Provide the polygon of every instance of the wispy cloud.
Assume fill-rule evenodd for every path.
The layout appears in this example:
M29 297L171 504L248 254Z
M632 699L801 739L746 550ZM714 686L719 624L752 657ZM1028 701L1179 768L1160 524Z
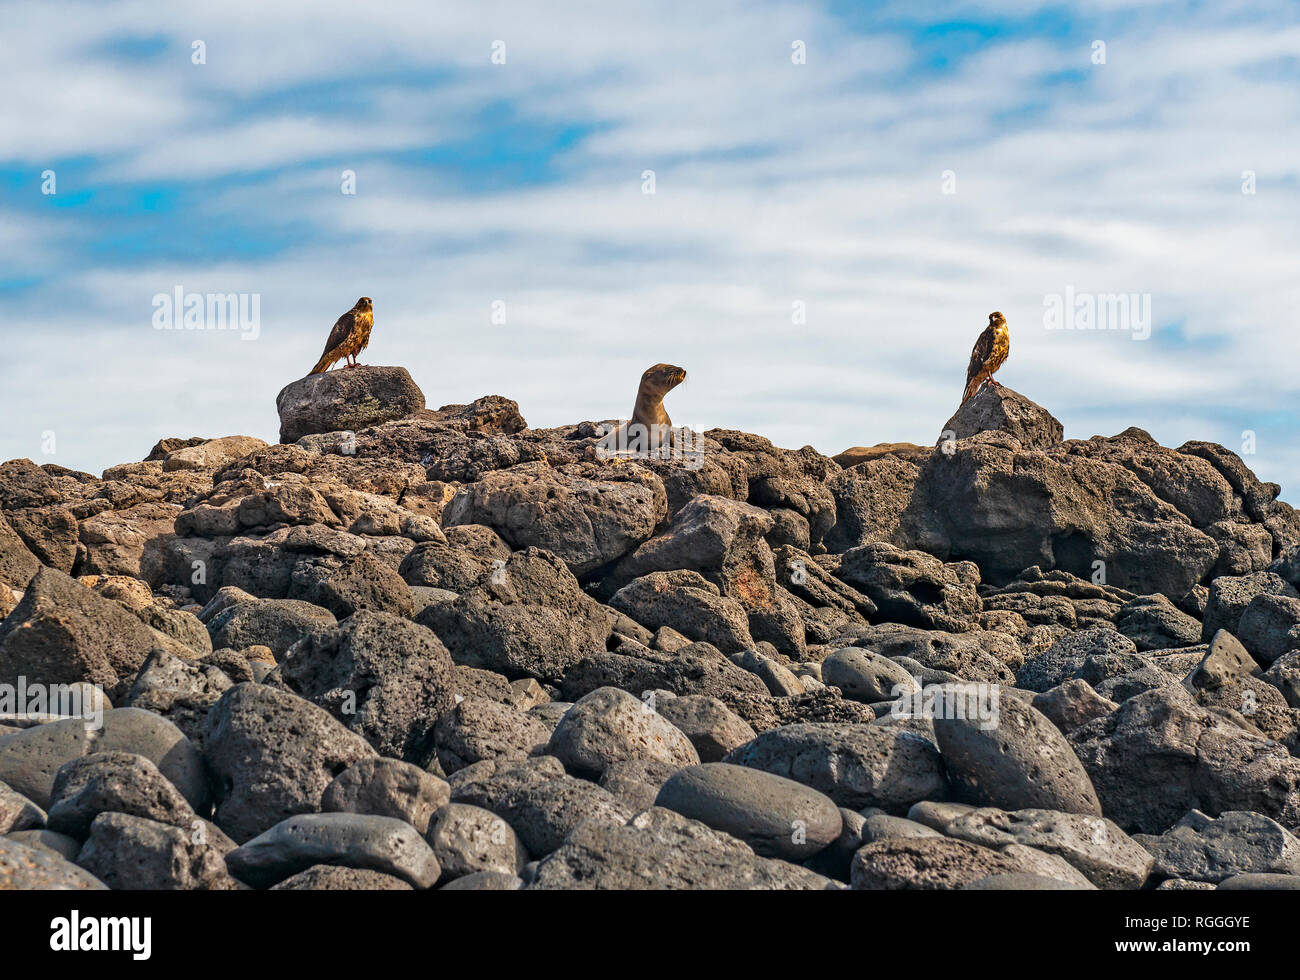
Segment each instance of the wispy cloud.
M1289 488L1300 482L1300 449L1294 437L1300 242L1300 26L1291 2L1001 3L813 3L441 4L235 3L209 9L134 2L12 4L2 41L15 95L0 101L0 289L9 308L30 314L0 362L0 456L39 456L42 431L58 433L58 463L94 469L139 456L161 435L275 434L274 393L309 367L333 319L364 292L377 302L371 362L408 364L434 404L506 393L536 426L624 414L639 371L663 358L687 366L693 381L670 400L675 420L757 430L786 445L812 444L826 452L878 441L932 441L955 405L972 341L992 308L1006 312L1014 333L1004 381L1047 405L1078 438L1140 425L1168 444L1206 437L1240 450L1243 430L1257 433L1252 467ZM262 336L152 330L150 297L178 285L197 292L255 292L262 296ZM1065 291L1151 294L1152 336L1140 343L1122 331L1046 331L1043 297ZM45 169L58 174L58 195L40 194ZM342 171L356 172L357 194L341 194ZM490 322L494 301L506 303L506 324ZM206 64L191 63L193 41L205 42ZM493 42L505 42L506 64L491 63ZM792 323L792 303L806 303L807 323ZM656 194L643 194L643 171L654 170ZM1253 171L1257 194L1242 194L1243 172ZM805 43L806 64L792 64L793 42Z

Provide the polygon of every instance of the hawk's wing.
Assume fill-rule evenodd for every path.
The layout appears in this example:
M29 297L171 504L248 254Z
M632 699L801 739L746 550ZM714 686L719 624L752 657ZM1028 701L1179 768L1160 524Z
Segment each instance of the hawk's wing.
M980 334L973 348L969 365L966 382L968 386L988 361L993 351L994 337L994 330L990 325Z
M344 342L353 330L355 321L354 310L350 310L337 320L329 336L322 354L324 356Z

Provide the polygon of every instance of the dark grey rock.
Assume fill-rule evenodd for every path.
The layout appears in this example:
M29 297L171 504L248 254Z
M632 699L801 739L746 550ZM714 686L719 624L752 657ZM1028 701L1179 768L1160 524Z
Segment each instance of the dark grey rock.
M1016 686L1041 693L1072 678L1089 657L1110 654L1129 654L1137 652L1133 641L1113 628L1102 626L1078 631L1065 636L1044 652L1028 659L1016 674Z
M1247 678L1260 673L1260 667L1238 640L1226 630L1219 630L1214 635L1205 654L1194 669L1185 677L1185 685L1191 690L1216 690L1239 683Z
M114 890L235 890L238 886L227 870L224 850L206 835L142 817L122 813L102 812L91 823L88 838L77 859L78 865Z
M614 795L633 812L639 812L653 806L661 787L675 772L679 771L679 767L652 760L632 759L613 763L606 768L599 778L599 785Z
M1275 821L1256 813L1242 812L1227 812L1214 819L1194 810L1175 826L1159 836L1139 835L1137 841L1155 857L1154 872L1167 877L1216 883L1240 874L1273 874L1300 875L1300 841Z
M1016 843L1061 857L1101 889L1136 889L1142 887L1152 868L1152 855L1137 841L1127 836L1114 822L1095 816L1038 809L1029 809L1010 812L994 808L981 808L958 816L942 829L947 836L998 849Z
M49 890L105 890L107 886L91 874L47 848L30 846L16 840L0 837L0 890L8 891Z
M1266 593L1255 596L1245 608L1238 623L1237 634L1243 645L1258 662L1268 665L1291 651L1300 650L1300 599Z
M438 860L445 881L481 872L497 872L516 877L530 858L510 825L489 810L454 802L440 809L431 822L426 837Z
M207 812L210 794L203 761L194 747L176 726L152 712L131 708L118 708L104 713L102 729L88 731L86 722L77 717L35 726L0 738L0 779L41 807L49 807L56 774L65 763L96 752L127 752L143 756L155 764L164 777L176 787L198 813Z
M146 818L192 832L203 823L188 802L148 758L126 752L96 752L91 755L69 761L59 769L53 785L48 823L50 829L83 840L88 836L92 823L101 812L112 812Z
M1106 815L1128 833L1161 834L1192 808L1213 814L1233 810L1249 810L1271 817L1290 829L1300 824L1300 763L1280 744L1248 732L1220 716L1200 708L1178 687L1156 689L1129 699L1112 714L1078 727L1069 738L1092 781Z
M1118 704L1099 694L1086 680L1072 679L1033 697L1032 706L1041 712L1063 733L1067 734L1081 725L1100 717L1105 716L1117 709Z
M1004 432L1013 437L1025 448L1045 450L1060 444L1063 436L1063 426L1044 408L1018 393L1004 386L989 385L961 405L956 413L943 426L944 435L939 444L941 449L944 441L964 439L981 432L990 431Z
M489 472L461 488L443 511L444 527L475 523L493 528L513 549L544 548L565 562L575 575L586 575L617 560L651 536L658 523L666 516L667 500L661 480L638 465L611 467L596 463L553 468L540 460Z
M941 838L943 834L925 825L903 817L894 816L877 810L864 817L860 835L862 843L866 844L890 838Z
M880 619L923 628L960 632L972 629L981 610L981 602L976 589L980 579L978 568L971 562L947 564L922 551L911 551L898 548L886 542L871 542L845 552L836 575L877 604Z
M686 736L694 747L701 762L720 762L726 754L756 737L754 729L718 698L705 695L684 695L661 699L656 704L659 713Z
M1262 675L1262 679L1276 687L1291 708L1300 708L1300 650L1285 655L1274 661L1266 672Z
M1209 641L1220 628L1238 636L1240 620L1253 599L1265 594L1293 598L1300 598L1296 588L1275 573L1266 571L1242 576L1221 576L1211 581L1202 624L1202 640Z
M381 754L423 764L433 748L433 727L437 718L454 705L452 659L437 637L422 627L386 613L357 612L332 630L307 636L288 653L280 667L286 683L296 693L327 710L349 729L364 737Z
M62 572L43 566L33 577L20 603L0 624L0 682L17 686L18 677L48 685L88 682L102 686L112 697L115 687L133 677L152 650L160 647L185 658L194 656L187 646L149 627L122 605L90 590Z
M853 627L842 632L839 640L866 648L891 659L909 658L932 670L948 672L964 680L1004 684L1015 683L1015 671L1024 661L1023 654L1015 638L1005 633L989 630L978 630L959 633L936 630L926 630L894 623L885 623L866 627Z
M418 614L417 621L437 634L458 664L493 670L509 678L532 677L545 683L560 683L574 663L605 648L611 624L600 604L583 592L573 575L556 556L534 547L512 554L507 562L453 602L431 605Z
M0 781L0 836L28 830L39 830L46 826L46 813L33 802L4 783Z
M324 791L334 778L352 765L376 754L368 743L335 720L328 712L290 693L255 684L239 684L227 691L210 713L205 755L215 777L218 793L215 822L237 842L247 841L270 828L288 816L319 811Z
M579 662L564 677L560 692L566 700L574 701L601 687L617 687L639 696L645 691L666 690L679 695L705 695L715 697L757 729L771 727L775 720L773 701L764 683L755 675L737 666L709 643L693 643L669 652L623 645L615 652L594 655Z
M1011 809L1036 808L1099 815L1102 811L1088 775L1065 737L1042 713L1015 697L999 697L991 720L986 713L967 711L965 717L935 717L934 725L939 748L957 797L968 802ZM992 708L992 700L988 692L975 689L971 695L956 685L948 687L957 703L969 703L970 697L985 699Z
M728 754L724 761L762 770L798 782L827 795L835 804L852 809L873 806L899 813L920 800L945 798L950 791L938 750L932 742L904 728L889 728L863 724L813 723L788 725L772 729Z
M398 570L402 578L412 587L430 587L460 593L474 587L482 577L492 569L495 561L503 561L509 557L510 549L502 543L503 553L478 553L447 542L427 541L419 544L404 558Z
M891 837L864 845L854 856L851 868L851 883L854 890L942 890L955 889L993 875L1024 872L1021 863L996 851L962 841L944 838Z
M1164 595L1138 596L1124 604L1120 609L1116 625L1119 632L1131 639L1138 650L1161 649L1193 645L1199 642L1201 637L1201 622L1179 609Z
M562 718L550 738L548 752L560 760L572 773L597 777L612 763L634 759L654 760L679 768L698 764L699 756L688 738L650 705L617 687L604 687L585 695L576 702Z
M487 761L457 773L452 785L452 802L465 803L487 809L506 819L530 854L539 858L554 851L577 825L585 821L622 825L633 813L621 800L595 784L565 774L559 761L547 756L545 759L516 761L509 760Z
M328 610L301 600L277 599L255 599L230 605L212 617L207 624L214 648L241 649L248 646L261 645L269 647L278 661L296 643L309 633L336 625L335 615Z
M450 788L445 781L409 763L390 758L367 758L353 764L332 780L321 796L321 809L325 812L346 812L391 817L406 820L421 834L425 834L433 814L450 801Z
M686 890L691 889L732 890L746 889L821 890L831 886L827 878L794 864L756 855L747 844L679 814L656 807L641 813L625 824L587 823L579 825L555 852L541 862L529 888L541 890L570 889L629 890L654 889Z
M439 718L435 731L438 760L444 771L450 773L482 760L504 758L522 758L542 751L551 737L550 729L544 724L509 705L472 696L466 697Z
M892 701L901 695L907 695L920 690L920 686L904 668L886 657L856 647L848 647L838 650L821 663L822 679L825 684L840 688L846 698L867 703Z
M310 434L360 430L413 415L425 408L424 396L405 368L363 365L353 370L333 370L305 377L286 386L277 396L276 402L280 420L280 443L289 445Z
M48 830L38 829L15 831L5 835L5 839L47 851L74 863L83 843L69 836Z
M1217 890L1243 891L1258 890L1300 890L1300 876L1285 874L1259 873L1247 873L1233 876L1220 882L1217 886Z
M342 560L341 567L316 581L311 587L309 595L311 602L330 611L339 618L350 617L363 611L386 614L407 619L418 611L411 589L398 573L368 551Z
M227 855L227 864L232 874L255 887L268 887L317 864L329 864L381 872L405 880L417 888L431 888L442 874L435 853L408 822L396 818L348 813L317 813L289 817Z
M722 595L720 588L695 571L679 570L667 572L655 572L636 578L617 592L609 602L612 606L650 629L670 626L692 640L710 643L725 653L739 652L751 648L754 644L745 607L738 600Z
M840 837L843 821L832 799L802 784L758 769L725 763L709 763L686 768L673 775L661 788L654 805L677 812L746 842L759 854L798 861L811 857Z

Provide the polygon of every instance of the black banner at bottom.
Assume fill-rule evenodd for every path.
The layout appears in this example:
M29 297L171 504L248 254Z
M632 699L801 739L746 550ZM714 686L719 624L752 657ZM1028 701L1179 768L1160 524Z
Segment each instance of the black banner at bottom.
M101 962L126 969L220 964L232 953L245 968L327 966L336 970L371 964L426 944L451 947L486 940L505 955L538 957L564 949L566 956L602 953L650 962L680 943L689 943L697 969L702 959L732 968L751 957L769 960L773 943L816 943L819 960L839 954L861 963L863 957L954 955L961 949L1047 957L1037 963L1081 964L1167 957L1180 964L1194 958L1225 967L1257 954L1280 956L1290 951L1294 903L1286 893L1232 891L1144 892L864 892L860 893L654 892L491 892L473 893L315 892L168 893L162 892L0 892L0 925L7 964L59 965L58 961Z

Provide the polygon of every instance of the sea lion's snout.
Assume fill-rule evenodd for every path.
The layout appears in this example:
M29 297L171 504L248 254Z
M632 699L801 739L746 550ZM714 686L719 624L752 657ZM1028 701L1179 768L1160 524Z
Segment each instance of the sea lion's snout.
M643 374L641 383L643 388L654 391L661 396L684 381L686 377L686 371L678 366L664 363L660 363L648 368Z

